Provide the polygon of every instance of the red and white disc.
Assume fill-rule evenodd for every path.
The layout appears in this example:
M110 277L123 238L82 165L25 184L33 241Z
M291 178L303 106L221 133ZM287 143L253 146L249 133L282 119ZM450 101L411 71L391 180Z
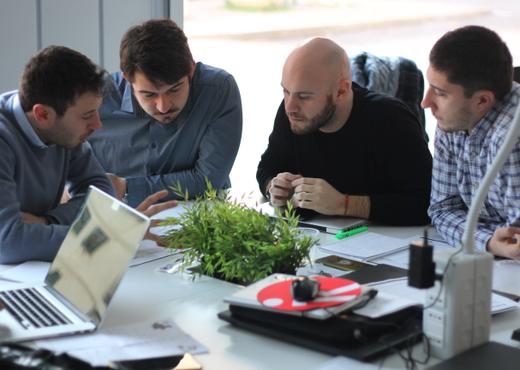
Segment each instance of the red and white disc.
M293 279L286 280L269 285L258 292L257 299L260 303L268 307L286 311L304 311L313 309L330 307L346 303L358 297L361 293L361 288L358 283L347 279L318 276L313 276L312 279L318 280L320 284L320 288L317 296L314 300L306 302L300 302L293 299L291 292L291 287Z

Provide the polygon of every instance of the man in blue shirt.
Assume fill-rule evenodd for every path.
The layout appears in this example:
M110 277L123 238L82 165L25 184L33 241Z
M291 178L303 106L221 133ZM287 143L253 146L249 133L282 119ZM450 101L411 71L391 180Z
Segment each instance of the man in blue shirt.
M200 63L194 63L185 34L172 20L150 20L140 25L130 28L122 38L120 50L120 72L113 73L107 81L101 113L104 128L92 136L89 140L97 157L113 182L118 198L125 197L130 205L135 205L151 193L178 185L192 197L202 194L206 188L206 179L217 189L230 186L229 175L240 145L242 122L241 100L238 88L232 76L223 70Z
M85 56L65 47L49 46L30 59L24 70L19 90L0 94L0 263L16 263L33 259L49 261L53 259L71 224L83 202L89 186L94 185L105 192L113 194L113 187L92 152L89 144L85 142L88 136L101 127L98 111L102 101L103 72ZM161 207L148 205L166 194L157 194L140 206L139 210L150 216L173 205L167 202ZM60 201L67 183L71 197L65 204Z
M435 44L430 54L430 65L426 74L430 85L422 102L423 108L430 108L437 122L432 182L431 204L428 212L439 233L454 247L460 246L469 207L480 183L504 141L520 99L520 85L513 81L512 57L506 45L495 32L480 26L467 26L447 33ZM491 187L481 212L475 236L477 247L499 256L520 259L520 145L516 145Z
M0 263L13 263L31 259L52 260L83 201L89 185L94 185L106 192L113 193L111 185L85 140L95 130L101 126L97 110L100 105L103 74L91 61L81 54L63 47L48 47L37 54L28 62L23 73L19 91L11 91L0 96L0 181L1 185L0 200ZM67 203L59 204L67 181L72 197Z

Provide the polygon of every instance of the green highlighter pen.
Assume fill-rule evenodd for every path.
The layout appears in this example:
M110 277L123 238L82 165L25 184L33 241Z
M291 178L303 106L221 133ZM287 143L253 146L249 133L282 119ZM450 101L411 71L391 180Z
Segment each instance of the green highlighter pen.
M361 226L354 229L348 230L344 230L339 232L335 235L336 239L341 239L355 235L356 235L363 232L368 230L368 227L366 226Z

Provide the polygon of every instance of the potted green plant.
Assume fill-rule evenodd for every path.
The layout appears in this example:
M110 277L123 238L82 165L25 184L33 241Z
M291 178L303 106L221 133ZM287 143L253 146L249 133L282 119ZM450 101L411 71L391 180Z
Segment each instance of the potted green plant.
M317 243L317 239L302 235L298 228L298 217L289 203L283 214L279 213L277 218L272 218L231 199L227 192L218 192L208 184L208 189L203 196L198 197L188 205L180 216L166 219L162 225L177 225L181 227L169 231L164 237L167 247L175 249L185 248L183 267L190 266L195 262L201 262L198 271L202 274L245 285L252 283L276 272L287 273L295 273L296 268L304 265L306 261L310 262L309 254L311 247ZM188 196L184 194L186 201Z

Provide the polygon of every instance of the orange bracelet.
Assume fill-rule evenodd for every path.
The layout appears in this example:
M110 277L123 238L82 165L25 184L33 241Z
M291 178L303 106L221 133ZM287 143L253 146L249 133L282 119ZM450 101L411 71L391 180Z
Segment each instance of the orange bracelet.
M349 196L348 194L344 194L345 197L344 202L344 214L346 217L348 208L349 200Z

